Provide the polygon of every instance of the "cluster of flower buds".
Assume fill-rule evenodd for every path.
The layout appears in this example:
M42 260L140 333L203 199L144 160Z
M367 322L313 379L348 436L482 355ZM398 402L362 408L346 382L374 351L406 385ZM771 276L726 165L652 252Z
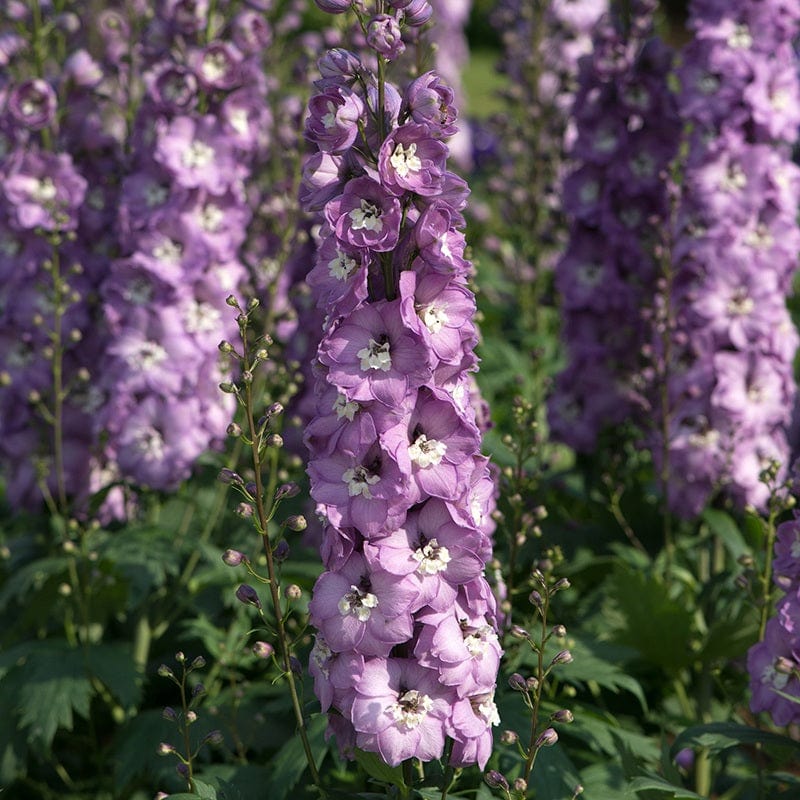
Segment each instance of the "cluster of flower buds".
M442 756L446 737L453 738L452 765L487 762L497 713L493 699L500 649L495 627L496 604L482 572L490 558L494 492L471 402L469 373L476 365L475 300L466 283L472 267L464 258L463 211L469 188L447 169L447 138L456 130L452 91L432 72L419 76L401 92L384 79L385 62L399 47L392 25L417 23L422 2L390 2L395 14L364 19L378 62L377 76L353 53L336 49L322 57L316 94L310 99L306 135L320 151L307 162L304 196L307 208L325 212L316 263L308 278L319 306L327 314L316 366L316 416L307 429L311 491L324 525L322 552L325 570L316 583L309 609L318 633L310 661L315 687L343 753L352 754L354 747L377 753L391 766L413 757L426 761Z
M784 593L777 605L777 612L767 621L763 640L749 649L747 661L751 693L750 707L755 712L768 711L777 726L800 724L800 515L795 514L795 518L782 523L777 530L772 567L773 581Z
M787 429L795 395L792 364L799 340L786 307L800 247L797 212L800 195L800 170L790 159L800 123L800 87L793 44L800 22L800 9L792 4L743 0L723 4L706 0L691 3L689 24L695 36L685 50L679 72L681 116L691 128L673 239L672 305L675 324L669 391L670 407L668 454L672 482L670 504L677 512L694 514L705 505L713 491L722 488L739 505L765 506L770 492L759 476L771 460L788 465Z
M563 183L564 207L571 219L569 243L556 268L556 284L561 296L563 333L569 357L567 368L558 376L548 412L553 435L579 451L592 451L602 430L630 418L641 405L642 345L650 340L650 328L642 309L653 306L660 266L654 253L658 240L655 226L669 219L669 199L664 174L676 152L681 126L667 80L672 54L659 40L651 38L654 6L649 0L633 2L628 28L606 21L597 28L594 53L580 61L579 88L574 107L576 137L571 156L578 166Z

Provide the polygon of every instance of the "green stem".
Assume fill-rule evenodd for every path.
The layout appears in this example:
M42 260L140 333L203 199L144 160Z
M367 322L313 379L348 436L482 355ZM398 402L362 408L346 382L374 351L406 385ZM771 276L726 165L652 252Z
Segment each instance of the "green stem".
M264 505L264 490L262 474L261 447L261 438L257 429L253 413L254 400L251 382L245 380L244 405L248 432L251 443L252 462L256 487L255 497L257 518L266 558L269 581L269 587L276 623L281 665L288 685L296 723L313 782L323 792L322 785L309 740L299 695L294 675L291 668L290 651L279 591L278 578L269 535L269 517ZM243 323L241 332L244 357L243 367L246 373L251 373L252 365L249 360L246 323Z
M776 513L774 510L770 512L767 522L767 535L765 545L765 558L764 571L761 577L761 602L759 632L759 641L763 641L767 622L769 618L771 610L770 603L772 572L772 557L776 535Z
M531 714L531 723L529 744L524 773L524 779L528 781L534 766L538 750L535 745L537 737L538 723L541 699L546 675L544 664L544 649L547 636L547 619L549 608L549 594L544 586L542 597L543 604L540 614L541 627L539 643L537 649L537 685L534 693Z

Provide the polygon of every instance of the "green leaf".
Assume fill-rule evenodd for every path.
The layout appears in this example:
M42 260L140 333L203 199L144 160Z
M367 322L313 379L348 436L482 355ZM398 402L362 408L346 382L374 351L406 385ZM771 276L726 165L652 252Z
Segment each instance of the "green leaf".
M197 796L206 800L216 800L217 796L217 791L213 786L195 778L194 783L195 792Z
M691 727L683 731L674 741L670 750L673 756L682 749L688 747L696 747L707 748L713 755L740 744L757 744L800 750L800 743L786 736L735 723L721 722L716 722Z
M539 750L529 784L534 789L535 797L552 798L570 797L575 787L580 782L578 771L559 743L554 746Z
M298 782L307 768L307 762L300 737L296 735L290 738L276 754L271 761L272 776L270 783L270 800L285 800L291 790ZM307 732L310 746L318 766L328 749L328 744L324 740L324 735L327 725L326 715L318 714L311 718L307 727Z
M25 679L19 692L18 705L21 727L28 727L28 742L39 741L49 748L58 729L72 730L74 712L88 719L93 688L85 672L83 651L71 649L65 643L63 647L37 653L23 666L16 668L24 670Z
M616 634L619 641L636 649L644 659L672 672L690 664L696 658L688 646L693 630L693 612L682 599L670 597L668 589L658 576L618 564L610 581L609 590L624 618L625 627Z
M741 532L732 517L724 511L713 509L706 509L702 517L713 534L720 538L733 558L738 559L741 555L751 552Z
M102 682L125 709L136 707L140 701L142 690L142 676L133 661L130 647L125 644L99 644L88 649L88 661L90 672Z
M659 791L679 800L706 800L701 795L681 787L677 787L656 775L648 775L639 777L633 779L629 785L627 792L628 796L632 796L642 791Z
M401 766L393 767L386 764L377 754L356 749L355 752L355 760L365 771L371 777L383 783L387 783L396 786L402 790L407 788L403 778Z

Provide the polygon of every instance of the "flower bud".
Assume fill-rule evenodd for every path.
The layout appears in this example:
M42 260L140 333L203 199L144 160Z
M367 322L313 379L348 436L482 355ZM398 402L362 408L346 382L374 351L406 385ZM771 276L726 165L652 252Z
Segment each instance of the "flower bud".
M157 748L157 754L163 756L169 755L176 752L176 749L174 745L165 742L161 742Z
M559 664L568 664L573 661L573 657L570 651L565 649L558 652L551 662L551 666Z
M526 685L529 691L534 692L539 688L539 682L537 678L531 675L526 681Z
M206 660L202 655L198 655L200 656L195 657L191 663L189 668L190 670L201 669L206 666Z
M277 501L294 497L300 493L300 486L292 481L291 483L286 483L279 486L275 493L275 500Z
M267 408L266 412L268 416L275 416L281 414L284 410L284 406L279 402L274 402Z
M248 560L246 556L242 552L232 549L228 549L222 554L222 559L226 565L233 567L239 566L242 562L246 563Z
M553 587L553 591L555 592L567 589L571 587L571 582L566 578L562 578L557 581Z
M192 688L192 697L193 699L206 693L205 685L199 682Z
M489 787L502 789L505 791L509 791L509 785L505 777L501 773L496 770L491 770L484 774L484 781Z
M161 664L158 668L157 673L160 677L171 678L175 678L173 671L165 664Z
M162 711L162 718L168 721L173 721L173 722L177 720L177 714L175 710L171 707L165 707Z
M267 659L271 658L274 653L274 648L270 643L263 641L257 641L253 646L252 651L258 658Z
M238 587L235 594L237 599L244 604L249 604L261 609L261 601L256 591L253 587L246 584L243 584Z
M565 638L567 633L566 627L562 624L556 624L552 630L552 635L557 638Z
M522 639L529 639L529 633L522 627L517 625L513 625L510 631L511 636L515 638Z
M234 348L232 344L226 340L221 340L218 345L218 349L221 353L225 354L229 354L234 352Z
M538 591L534 590L529 594L529 600L534 607L540 612L543 610L544 604L543 599L541 595Z
M192 724L197 721L197 715L195 711L189 710L186 714L185 718L188 725Z
M247 519L253 517L254 513L254 509L252 505L248 503L242 502L237 505L235 512L240 518Z
M274 561L281 564L290 556L290 548L288 542L282 538L276 545L273 554Z
M782 656L775 661L774 668L776 672L783 674L790 675L800 668L800 664L786 657Z
M300 600L302 596L302 589L296 584L289 584L284 590L284 595L288 600L295 601Z
M307 527L307 519L302 515L294 515L287 518L284 522L284 526L290 530L297 532L304 531Z
M249 495L254 496L257 494L258 490L257 484L253 481L250 481L245 484L244 489Z
M242 485L244 483L243 479L239 474L232 470L227 468L222 468L218 475L218 481L224 484Z
M185 654L181 651L177 651L175 655L175 659L178 663L182 664L184 663L186 659Z
M220 745L224 741L222 733L218 730L213 730L206 735L202 740L201 744L207 743L213 745Z
M534 746L536 748L553 746L558 740L558 733L552 728L546 728L539 736L536 740Z
M520 673L513 673L508 679L508 685L512 690L527 693L528 687L525 679Z
M513 783L513 789L517 792L524 796L525 792L527 791L528 785L527 781L524 778L520 777L515 779Z
M284 442L283 437L277 433L273 433L268 436L265 441L266 446L270 447L279 448L283 446Z
M552 714L551 719L556 722L567 724L572 723L574 719L573 713L568 709L560 709Z
M234 438L239 438L242 434L242 430L241 426L237 423L231 422L226 429L226 433L230 436Z
M239 304L235 296L231 294L227 296L225 300L226 304L234 308L239 308Z
M512 730L504 730L500 736L500 740L501 744L508 745L512 745L517 743L519 739L517 732Z
M231 394L236 392L236 387L233 383L229 382L223 382L218 385L220 389L223 393L227 393Z

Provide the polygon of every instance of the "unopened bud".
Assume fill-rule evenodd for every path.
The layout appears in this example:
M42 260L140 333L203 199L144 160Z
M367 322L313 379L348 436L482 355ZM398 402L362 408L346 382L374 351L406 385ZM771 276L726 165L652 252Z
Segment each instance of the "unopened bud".
M510 630L511 637L512 635L514 638L523 639L529 639L529 633L522 627L514 624Z
M235 595L237 599L244 604L249 604L261 609L262 605L259 597L256 591L253 587L246 584L238 586Z
M228 566L235 567L248 560L245 554L237 550L229 549L223 553L222 558L223 562Z
M508 685L512 690L527 693L528 687L525 679L520 673L513 673L508 679Z
M218 474L218 481L224 484L231 484L240 485L244 483L243 479L239 474L232 470L227 468L222 468Z
M514 790L518 792L522 795L527 791L528 785L527 781L524 778L520 777L515 779L512 786Z
M491 770L484 774L484 780L489 787L502 789L505 791L509 791L509 785L505 777L498 770Z
M288 600L295 601L301 599L302 595L302 589L296 584L289 584L284 590L284 595Z
M222 733L218 730L213 730L206 735L202 740L201 744L207 743L213 745L220 745L224 741Z
M501 744L506 745L512 745L516 744L519 739L517 732L512 730L504 730L500 736L500 740Z
M242 502L237 505L235 512L238 516L244 519L251 518L254 514L254 509L252 505L248 503Z
M223 382L219 384L220 390L225 393L236 393L236 387L234 383L228 382Z
M539 686L539 682L537 678L531 675L526 681L526 685L529 691L535 692Z
M566 637L567 633L566 627L562 624L557 624L553 626L552 635L557 638L562 639Z
M282 436L277 433L273 433L268 436L265 441L265 444L269 447L279 448L283 447L284 441Z
M239 304L235 296L231 294L231 295L227 296L225 300L226 304L234 308L239 308Z
M800 669L800 664L786 657L782 656L775 661L774 668L776 672L783 674L790 675L797 670Z
M275 493L275 501L294 497L300 493L300 486L296 483L293 482L289 483L285 483L278 487Z
M241 426L237 423L231 422L226 429L226 433L230 436L234 438L239 438L242 434L242 430Z
M218 349L221 353L228 354L233 353L234 349L233 345L229 342L223 339L218 345Z
M266 412L268 416L275 416L280 414L284 412L284 407L282 403L278 402L274 402L267 408Z
M250 481L245 484L244 489L249 495L254 496L258 493L258 486L254 481Z
M186 713L185 717L187 724L192 724L197 721L197 716L196 711L190 710Z
M568 664L573 661L573 657L570 651L565 649L558 652L551 662L551 666L559 664Z
M274 652L274 648L270 643L263 641L257 641L253 646L252 651L258 658L267 659L271 658Z
M294 515L287 518L284 523L284 526L295 532L299 532L304 531L307 527L307 519L302 515Z
M192 688L192 698L195 698L206 693L205 685L199 682Z
M258 298L252 297L248 302L247 307L248 311L252 311L260 305L260 302Z
M168 721L177 721L177 712L171 707L165 707L162 711L162 718Z
M558 740L558 733L552 728L546 728L539 736L536 740L534 746L536 748L553 746Z
M177 651L175 655L175 660L179 663L183 664L184 663L186 659L185 654L181 651Z
M189 669L192 670L199 669L203 669L206 665L206 659L201 655L194 658L190 665Z
M569 589L572 583L566 578L562 578L557 581L553 587L553 591L559 591Z
M174 678L174 674L172 670L165 664L161 664L158 668L157 673L160 677L170 678Z
M529 600L536 609L541 612L544 606L543 598L539 592L533 589L529 596Z
M259 348L256 352L254 357L256 361L264 361L268 359L269 355L267 349L263 348Z
M169 755L176 752L176 749L174 745L165 742L161 742L157 748L157 754L163 756Z
M281 539L275 547L273 554L274 561L281 564L290 556L290 548L288 543L285 539Z
M552 714L551 719L556 722L567 724L572 723L574 719L573 713L568 709L560 709Z

